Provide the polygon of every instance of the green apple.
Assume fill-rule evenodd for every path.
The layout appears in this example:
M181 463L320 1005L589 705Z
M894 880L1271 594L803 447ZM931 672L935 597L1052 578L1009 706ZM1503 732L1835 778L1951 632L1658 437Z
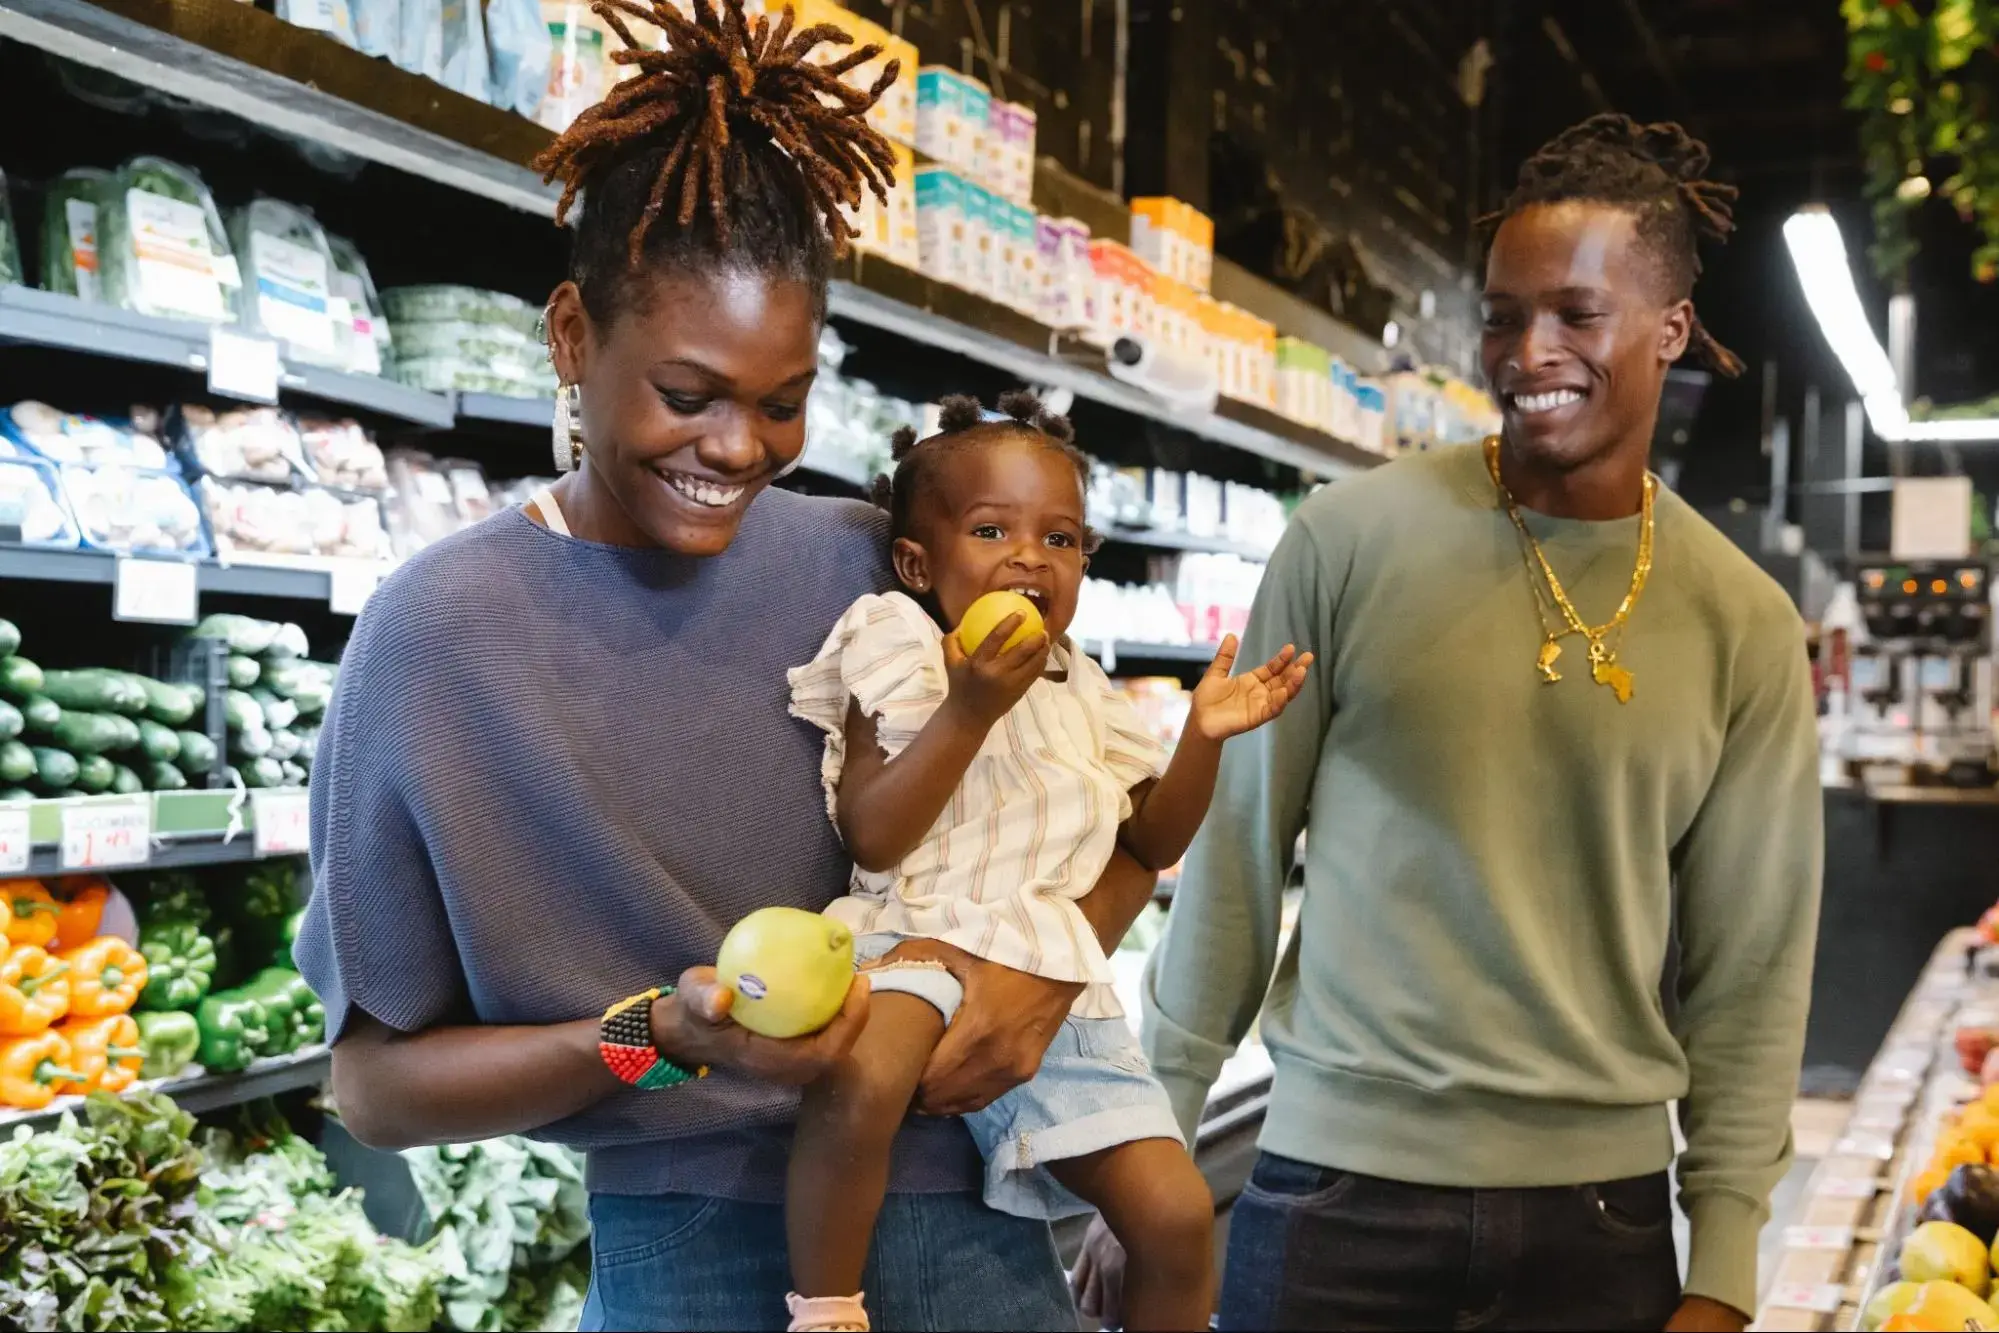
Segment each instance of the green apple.
M1974 1233L1953 1223L1932 1220L1916 1227L1903 1244L1899 1259L1902 1276L1907 1281L1921 1283L1935 1281L1954 1282L1982 1299L1990 1286L1990 1269L1987 1248Z

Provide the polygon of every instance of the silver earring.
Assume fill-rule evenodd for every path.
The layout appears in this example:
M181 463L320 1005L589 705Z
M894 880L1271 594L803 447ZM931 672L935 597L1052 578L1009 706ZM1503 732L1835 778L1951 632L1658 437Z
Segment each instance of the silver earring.
M552 459L555 470L560 474L576 471L580 466L583 453L583 438L580 397L580 386L572 384L559 387L555 399L552 435Z

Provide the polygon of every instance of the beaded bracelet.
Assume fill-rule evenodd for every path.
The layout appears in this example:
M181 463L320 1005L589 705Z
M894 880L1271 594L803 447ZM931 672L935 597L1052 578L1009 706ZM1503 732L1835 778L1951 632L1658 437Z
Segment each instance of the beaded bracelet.
M662 1056L651 1041L650 1006L655 999L675 993L672 986L652 988L613 1004L603 1015L600 1028L599 1053L604 1063L618 1078L638 1088L650 1090L670 1088L708 1075L706 1066L691 1071Z

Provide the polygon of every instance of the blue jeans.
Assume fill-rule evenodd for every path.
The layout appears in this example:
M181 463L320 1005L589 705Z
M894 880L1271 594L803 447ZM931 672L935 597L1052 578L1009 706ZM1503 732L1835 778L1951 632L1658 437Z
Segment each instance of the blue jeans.
M1265 1153L1232 1211L1220 1313L1220 1329L1610 1330L1663 1328L1681 1299L1667 1175L1568 1188L1480 1190L1407 1185L1319 1167Z
M783 1206L682 1195L626 1196L601 1194L591 1196L592 1278L580 1330L783 1330L789 1321L784 1299L790 1288ZM880 1214L862 1286L874 1328L890 1330L1075 1330L1077 1318L1047 1224L992 1212L975 1193L889 1195Z

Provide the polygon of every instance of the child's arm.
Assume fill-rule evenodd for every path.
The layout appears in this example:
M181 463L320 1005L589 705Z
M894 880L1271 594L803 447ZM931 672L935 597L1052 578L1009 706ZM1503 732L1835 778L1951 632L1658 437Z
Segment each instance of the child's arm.
M988 734L1043 672L1048 648L1046 635L1036 635L1009 649L1002 648L1021 619L1016 615L994 628L974 654L966 656L953 633L944 637L948 695L906 748L892 760L885 757L878 741L875 720L850 703L845 726L846 758L836 799L836 823L854 864L870 872L888 871L916 848L947 806Z
M1314 656L1308 653L1299 658L1290 644L1266 664L1240 676L1230 676L1237 649L1236 637L1228 635L1194 693L1184 733L1163 776L1132 789L1133 813L1120 830L1121 844L1144 866L1158 873L1176 865L1188 849L1212 801L1223 740L1253 729L1279 716L1301 687Z

